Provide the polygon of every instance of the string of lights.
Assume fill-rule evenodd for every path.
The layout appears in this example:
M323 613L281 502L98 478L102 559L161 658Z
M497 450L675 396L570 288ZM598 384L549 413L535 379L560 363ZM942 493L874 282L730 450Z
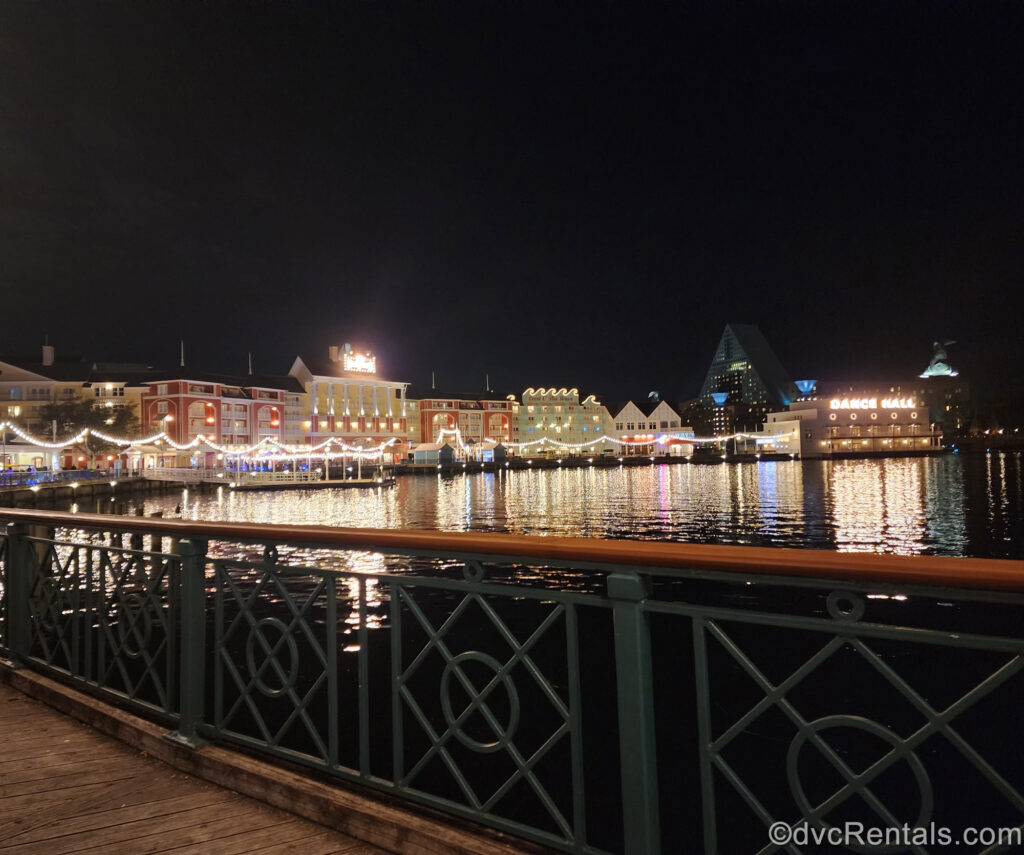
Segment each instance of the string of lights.
M686 444L720 443L738 439L752 439L760 443L776 441L790 437L790 433L766 436L747 432L738 432L733 434L709 437L680 437L669 434L663 434L642 439L623 439L605 436L584 443L567 443L548 437L520 443L510 442L502 443L510 449L525 448L546 444L571 450L580 450L593 447L601 443L609 443L623 447L634 447L655 444L664 444L669 441ZM441 429L438 434L439 440L447 436L454 437L457 445L462 451L471 452L471 448L463 442L460 430L456 429ZM497 444L498 440L486 436L482 441Z
M199 435L187 443L177 443L164 431L144 437L131 438L114 436L96 429L86 428L74 435L60 441L48 442L10 422L0 422L0 431L9 430L24 442L39 448L57 450L80 444L90 435L109 443L125 448L163 444L180 451L190 450L204 445L217 452L237 456L252 456L267 446L296 458L314 456L348 456L370 458L379 457L389 447L398 441L395 436L376 446L367 448L351 445L333 437L315 446L288 446L271 437L267 437L252 445L242 448L234 448L220 445L203 435ZM337 447L340 451L330 452L332 446Z
M221 445L201 434L187 443L177 443L165 432L135 438L117 437L95 429L87 428L62 441L46 442L10 422L0 422L0 431L9 430L29 445L50 450L57 450L82 443L90 434L103 441L125 448L163 444L180 451L195 449L202 445L222 454L234 456L271 456L264 448L273 449L273 456L297 459L313 456L335 458L339 457L370 458L375 459L382 456L387 448L400 441L396 436L369 448L352 445L332 436L316 446L289 446L270 436L244 448L235 448ZM728 435L705 437L681 437L669 434L652 435L641 439L627 439L605 436L581 443L570 443L547 437L525 442L504 442L509 449L523 449L546 445L573 451L588 449L604 443L625 447L635 447L656 444L662 445L670 441L684 444L721 443L739 439L751 439L758 443L773 442L790 438L790 433L767 436L746 432L739 432ZM440 429L438 441L451 437L463 452L472 453L473 449L465 443L459 429ZM498 439L486 437L482 441L493 446L499 443Z

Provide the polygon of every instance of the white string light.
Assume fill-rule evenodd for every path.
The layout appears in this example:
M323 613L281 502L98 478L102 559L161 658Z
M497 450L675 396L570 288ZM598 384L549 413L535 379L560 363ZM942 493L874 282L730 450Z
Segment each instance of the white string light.
M605 442L615 444L621 447L635 447L654 444L664 444L669 441L686 444L719 443L737 439L751 439L763 443L791 437L794 433L779 434L766 437L761 434L739 432L729 435L706 437L681 437L670 434L663 434L643 439L623 439L605 436L583 443L569 443L547 437L520 443L508 442L504 444L511 449L525 449L532 446L547 445L573 450L582 450ZM447 436L452 436L461 450L471 453L472 449L463 442L460 430L456 429L441 429L438 434L439 440ZM497 444L498 440L486 436L483 441Z
M26 442L37 447L51 449L60 449L72 444L76 444L82 442L88 433L87 429L67 440L59 442L48 442L41 440L11 423L4 422L0 424L0 431L9 430Z
M381 457L390 446L401 441L398 437L392 437L376 446L368 448L351 445L332 436L316 446L289 446L272 437L266 437L254 444L243 448L234 448L220 445L201 434L185 444L177 443L165 432L133 439L113 436L98 430L86 428L74 436L59 442L45 442L10 422L1 422L0 431L9 430L25 442L40 448L55 450L82 443L89 435L118 446L165 444L179 451L190 450L204 445L219 453L237 456L256 456L265 445L276 450L277 455L292 459L308 458L312 456L374 458ZM584 443L570 443L547 437L525 442L504 442L509 449L527 449L534 446L547 445L572 450L591 448L601 443L609 443L624 447L634 447L656 444L662 445L669 441L685 444L720 443L738 439L752 439L759 444L791 439L795 432L767 436L748 432L738 432L733 434L709 437L681 437L677 435L663 434L642 439L623 439L605 436ZM463 441L460 429L446 429L439 430L438 440L453 436L458 448L470 454L473 450ZM496 446L501 440L485 436L482 441ZM339 450L331 451L332 446Z

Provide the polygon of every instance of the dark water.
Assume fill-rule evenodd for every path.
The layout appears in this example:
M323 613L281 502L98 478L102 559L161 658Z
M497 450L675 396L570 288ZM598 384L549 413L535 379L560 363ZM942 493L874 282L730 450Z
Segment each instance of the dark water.
M492 474L399 477L396 487L379 490L326 490L200 494L195 491L144 500L144 513L157 511L190 519L514 533L757 545L896 553L1009 558L1024 558L1024 508L1021 452L1010 453L873 460L767 462L754 464L687 465L511 471Z
M1021 453L876 460L598 468L401 477L393 489L260 492L179 493L144 500L143 512L197 519L644 539L1024 559ZM650 623L663 852L701 851L703 825L698 726L697 650L690 618L656 613ZM623 852L614 632L610 611L596 605L578 608L579 670L588 841L604 851ZM747 620L747 612L825 616L827 590L802 590L764 585L692 583L682 580L658 596L733 610L717 627L778 686L827 640L818 632ZM862 655L846 645L787 693L787 700L812 722L866 720L905 736L922 726L921 712ZM924 643L912 638L868 638L872 651L933 703L944 709L1005 663L1005 654ZM771 814L790 821L799 816L787 770L788 752L803 732L773 706L749 724L721 754ZM953 827L1016 825L1020 816L938 735L920 750L934 786L934 815ZM1019 610L1015 603L954 603L932 597L867 597L867 620L882 624L1016 637ZM366 582L371 768L386 779L392 766L391 587L372 578ZM957 719L957 732L1014 786L1023 790L1024 752L1016 735L1023 676ZM415 603L453 651L485 651L502 661L509 656L507 641L475 605L449 621L463 596L450 590L415 589ZM708 637L709 728L720 735L765 696L725 646ZM342 576L339 584L338 670L341 722L358 721L357 583ZM729 786L716 779L718 852L757 852L767 843L764 824ZM534 676L521 663L508 672L525 712L514 736L529 754L561 723ZM563 623L557 623L530 651L534 663L564 699L571 669ZM918 785L905 763L872 785L901 823L918 816ZM495 597L489 600L514 638L530 638L553 604ZM885 746L875 732L830 725L829 734L853 768L868 768ZM446 670L435 653L406 685L432 722L443 722L438 677ZM567 740L546 758L541 777L562 810L571 812ZM818 804L837 788L833 768L801 749L798 779ZM486 791L505 755L481 753L451 741L460 770ZM545 813L527 789L501 802L495 814L549 831ZM444 767L428 766L414 786L460 805L464 801ZM407 608L402 611L400 662L409 663L430 643ZM563 589L604 590L597 574L570 571L530 581ZM403 569L387 555L351 551L338 568L374 572ZM404 707L403 751L411 761L425 754L431 741ZM291 614L279 590L268 585L254 617L264 619ZM259 698L261 713L278 725L294 713L286 698ZM355 766L360 749L352 728L340 737L342 762ZM230 570L244 599L262 580L242 566ZM855 820L874 828L878 818L858 804L828 821ZM305 602L319 576L289 578L289 594ZM240 672L246 668L244 632L224 641ZM497 691L489 702L498 721L511 721L511 701ZM316 756L309 739L297 727L282 746ZM303 657L302 688L320 678L319 658ZM229 729L255 740L262 732L253 722L231 720ZM477 718L465 725L475 738L486 742L491 731ZM307 614L320 633L327 617L319 605ZM308 707L323 722L326 699L320 694ZM481 686L493 671L474 677Z

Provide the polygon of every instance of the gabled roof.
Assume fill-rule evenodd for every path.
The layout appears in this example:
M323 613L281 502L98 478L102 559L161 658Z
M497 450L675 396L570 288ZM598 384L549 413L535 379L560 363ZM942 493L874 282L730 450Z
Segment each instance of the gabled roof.
M640 399L632 399L632 402L644 415L649 417L657 408L661 403L660 399L653 401L649 398L644 398Z
M56 356L51 365L44 365L40 357L0 357L0 361L29 373L57 382L85 382L93 366L81 356Z
M454 447L446 442L440 442L436 443L422 443L415 446L412 450L414 452L420 452L439 451L445 448L451 449L454 453Z
M615 404L616 409L612 409L612 404L607 405L611 414L617 418L630 403L645 417L650 417L663 403L678 415L678 410L669 403L661 399L654 400L649 397L644 397L639 399L631 399L621 404Z
M235 375L180 368L155 371L145 377L145 383L173 381L208 383L244 389L253 388L281 390L300 393L305 391L300 381L291 375Z
M405 382L390 379L378 374L350 371L344 371L342 361L334 361L329 358L316 357L303 354L297 356L291 370L293 375L299 362L314 376L328 377L358 381L378 381L384 383L400 383Z

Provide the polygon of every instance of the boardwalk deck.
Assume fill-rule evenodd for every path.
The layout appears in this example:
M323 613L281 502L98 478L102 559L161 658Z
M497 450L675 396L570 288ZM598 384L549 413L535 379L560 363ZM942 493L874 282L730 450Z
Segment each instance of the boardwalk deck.
M212 855L240 855L244 853L345 853L349 855L384 855L384 850L176 770L34 700L0 682L0 855L59 855L63 853L202 853Z

